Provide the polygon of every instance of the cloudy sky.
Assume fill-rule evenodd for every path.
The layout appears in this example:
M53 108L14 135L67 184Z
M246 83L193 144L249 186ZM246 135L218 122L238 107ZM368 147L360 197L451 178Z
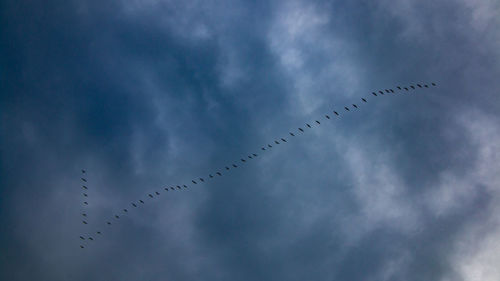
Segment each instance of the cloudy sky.
M307 1L249 1L93 0L89 1L1 1L0 15L0 280L463 280L500 281L500 97L500 4L495 0ZM435 82L438 86L399 92L396 87ZM262 152L261 147L282 138L288 140ZM87 191L81 189L81 168L86 169ZM370 92L392 88L397 93L374 96ZM184 184L190 188L166 192L164 187ZM211 180L208 175L219 171L223 174ZM226 171L224 167L233 163L239 166Z

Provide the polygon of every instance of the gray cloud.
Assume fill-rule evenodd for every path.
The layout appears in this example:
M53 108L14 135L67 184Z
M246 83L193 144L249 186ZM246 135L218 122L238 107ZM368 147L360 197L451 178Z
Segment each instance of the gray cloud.
M2 55L0 215L0 278L7 280L281 280L498 280L498 219L499 101L497 95L499 67L498 5L492 1L435 1L370 2L277 1L270 4L227 1L205 2L144 1L58 2L32 4L4 3L2 11ZM372 97L370 91L425 81L438 83L438 87L401 94ZM87 168L89 184L89 225L81 224L80 168ZM224 176L186 190L165 192L162 187L186 183L220 169ZM360 109L329 121L322 116L356 102ZM259 153L257 158L226 174L223 167L251 153ZM315 120L322 122L301 137L289 137L288 132ZM94 242L84 241L86 248L80 249L79 234L102 230ZM282 137L290 141L263 153L259 147ZM141 197L147 203L137 211L129 203ZM162 194L150 200L147 194L156 191ZM125 207L130 213L113 219ZM365 105L360 97L370 97ZM104 225L108 217L114 225Z

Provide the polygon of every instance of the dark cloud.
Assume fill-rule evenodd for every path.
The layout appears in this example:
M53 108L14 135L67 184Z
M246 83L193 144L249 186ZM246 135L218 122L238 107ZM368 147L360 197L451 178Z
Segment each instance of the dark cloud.
M372 2L283 1L274 3L137 1L21 3L12 1L1 4L1 86L0 250L0 278L7 280L191 280L195 279L216 280L448 280L498 280L498 220L499 100L497 95L499 68L498 6L491 2L378 1ZM88 206L82 206L81 167L87 170ZM435 82L439 86L400 92L395 87ZM392 88L397 92L373 97L370 92ZM187 184L188 189L164 191L163 187ZM82 224L81 211L86 210L88 225ZM273 149L260 150L269 142Z

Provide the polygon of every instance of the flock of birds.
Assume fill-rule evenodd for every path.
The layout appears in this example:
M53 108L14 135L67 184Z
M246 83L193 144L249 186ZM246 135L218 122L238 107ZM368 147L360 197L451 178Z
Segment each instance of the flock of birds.
M214 178L223 176L223 172L226 173L232 169L239 168L238 164L243 164L260 156L256 153L249 153L246 158L240 158L238 162L234 162L210 174L206 178L201 177L191 180L191 183L195 185L203 183ZM389 89L380 90L377 92L373 92L370 94L374 97L382 96L386 94L397 94L397 91L407 92L421 88L429 88L429 84L417 84L406 87L396 86L397 90ZM314 120L311 124L307 123L303 127L299 127L296 132L289 132L289 136L293 138L305 132L313 126L318 126L322 123L318 120ZM84 200L83 203L84 207L88 206L87 181L85 177L86 171L82 169L82 184ZM261 147L261 151L271 150L273 146L288 142L286 138L281 137ZM188 184L182 184L163 187L165 192L187 189L189 188ZM119 220L121 215L126 215L129 211L129 209L123 207L123 211L114 215L114 219L105 221L105 226L112 226L112 220ZM339 117L342 111L333 111L329 114L324 115L325 120L329 120L333 117ZM146 202L142 199L129 203L133 210L134 209L139 207ZM345 113L358 109L359 105L353 103L352 106L344 106ZM78 237L83 241L93 241L96 239L91 234L85 236L83 235ZM155 198L155 196L159 196L161 194L159 190L146 194L145 198ZM88 224L87 214L84 210L82 213L83 218L82 222L86 225ZM368 102L367 98L361 98L361 103L366 103ZM98 235L102 235L102 231L99 230L94 233ZM436 83L432 82L430 85L435 88ZM86 248L82 243L79 248Z

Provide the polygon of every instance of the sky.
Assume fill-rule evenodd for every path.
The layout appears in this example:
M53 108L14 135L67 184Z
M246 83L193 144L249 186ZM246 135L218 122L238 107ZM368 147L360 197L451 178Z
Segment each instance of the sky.
M500 3L494 0L308 1L175 1L167 0L85 1L3 1L0 5L0 280L429 280L500 281L500 79ZM400 92L395 86L407 86L426 83L431 87ZM373 96L370 92L394 88L395 93ZM88 190L82 190L81 169L85 169ZM287 140L264 151L260 148L282 138ZM163 188L184 184L189 187L167 191ZM239 168L223 169L235 162ZM218 170L223 176L208 178Z

